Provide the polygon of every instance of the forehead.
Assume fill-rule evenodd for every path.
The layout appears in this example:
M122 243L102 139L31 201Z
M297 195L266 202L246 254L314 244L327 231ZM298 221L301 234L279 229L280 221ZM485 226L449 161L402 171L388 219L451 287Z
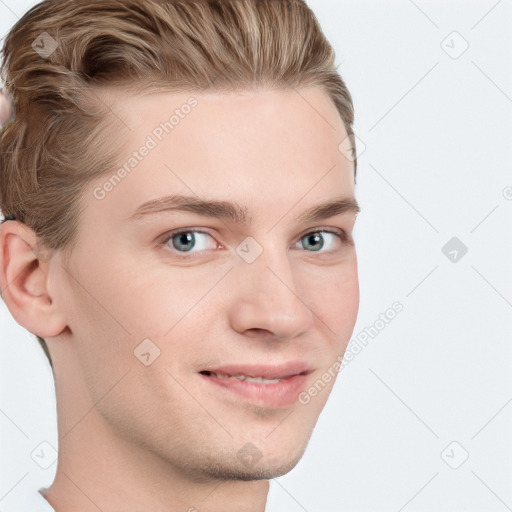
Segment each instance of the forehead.
M110 190L102 205L113 204L121 217L126 218L142 203L168 194L195 194L213 199L232 198L245 204L258 202L264 208L277 204L290 205L302 196L311 203L322 201L328 196L353 195L353 163L340 153L339 145L348 135L333 103L323 89L315 87L298 90L259 90L224 93L188 93L162 92L147 94L133 94L113 89L104 98L119 121L119 131L114 136L123 156L111 172L111 176L124 167L122 179ZM104 183L110 178L107 173L96 185Z
M136 146L140 133L151 134L156 130L156 138L159 138L158 127L162 128L167 136L172 130L175 140L181 131L189 137L195 134L205 140L218 140L224 135L254 136L261 140L266 132L269 138L276 134L281 136L274 143L288 142L293 139L304 141L305 137L315 143L323 139L326 143L346 138L346 130L340 116L327 92L322 87L310 87L301 89L258 89L233 92L177 92L153 91L142 93L123 88L112 88L100 90L100 95L119 122L119 129L123 131L129 146Z

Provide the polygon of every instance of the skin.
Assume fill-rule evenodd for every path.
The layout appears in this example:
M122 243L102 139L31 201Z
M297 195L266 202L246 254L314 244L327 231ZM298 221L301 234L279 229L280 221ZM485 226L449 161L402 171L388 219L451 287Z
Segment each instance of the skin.
M62 251L44 256L32 230L16 221L4 223L1 229L1 284L4 299L16 322L46 339L54 364L58 408L59 454L56 481L43 494L57 512L177 511L260 512L265 508L270 478L289 472L299 461L333 385L334 378L308 403L275 408L224 396L197 373L208 365L307 361L312 369L306 388L319 379L344 352L354 328L359 305L356 247L324 232L322 251L309 250L303 235L324 228L339 228L351 237L357 214L347 213L312 223L300 223L294 218L311 205L341 197L354 198L354 165L337 149L347 132L332 102L320 87L293 91L259 91L194 95L199 105L101 201L92 193L106 178L92 182L84 192L77 244L66 260ZM113 134L129 156L170 112L184 104L191 94L163 93L133 96L125 91L108 92L115 113L129 126ZM235 201L251 214L247 226L187 212L161 213L129 221L137 207L148 200L176 193ZM208 230L188 261L170 242L157 245L164 234L181 227ZM134 357L134 350L147 337L160 348L160 356L148 367ZM263 253L249 265L234 250L249 235L263 247ZM263 456L252 467L237 459L237 452L251 441Z
M13 110L12 102L5 92L0 91L0 127L8 124L12 121L14 113Z

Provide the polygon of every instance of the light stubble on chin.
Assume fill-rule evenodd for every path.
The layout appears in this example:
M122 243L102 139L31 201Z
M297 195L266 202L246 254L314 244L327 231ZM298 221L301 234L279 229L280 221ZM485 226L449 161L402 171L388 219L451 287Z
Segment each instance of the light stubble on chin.
M230 467L229 463L223 464L221 462L215 463L209 463L201 466L201 470L195 473L196 478L194 480L197 482L206 482L210 480L223 481L243 481L266 480L272 479L288 473L296 466L302 457L306 447L305 447L298 453L294 453L289 460L282 464L278 465L266 465L264 461L264 457L252 468L244 468L236 459Z

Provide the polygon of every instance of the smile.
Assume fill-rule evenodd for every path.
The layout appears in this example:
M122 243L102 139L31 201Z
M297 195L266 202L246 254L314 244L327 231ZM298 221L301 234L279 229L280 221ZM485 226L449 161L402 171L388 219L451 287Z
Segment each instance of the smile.
M261 367L246 368L234 367L230 369L216 370L203 370L198 373L213 392L222 397L237 401L249 401L265 407L276 408L293 405L297 400L299 394L306 386L308 375L312 370L304 368L304 365L286 365L279 367Z

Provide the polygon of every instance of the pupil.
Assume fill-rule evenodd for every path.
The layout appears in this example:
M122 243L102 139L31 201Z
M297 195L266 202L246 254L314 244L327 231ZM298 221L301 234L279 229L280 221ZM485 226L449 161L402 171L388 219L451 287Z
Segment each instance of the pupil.
M179 240L179 243L182 243L190 246L185 248L185 250L189 250L193 248L195 244L194 236L192 233L188 232L186 233L182 233L173 238L173 246L178 250L183 249L183 247L176 243L175 240Z

